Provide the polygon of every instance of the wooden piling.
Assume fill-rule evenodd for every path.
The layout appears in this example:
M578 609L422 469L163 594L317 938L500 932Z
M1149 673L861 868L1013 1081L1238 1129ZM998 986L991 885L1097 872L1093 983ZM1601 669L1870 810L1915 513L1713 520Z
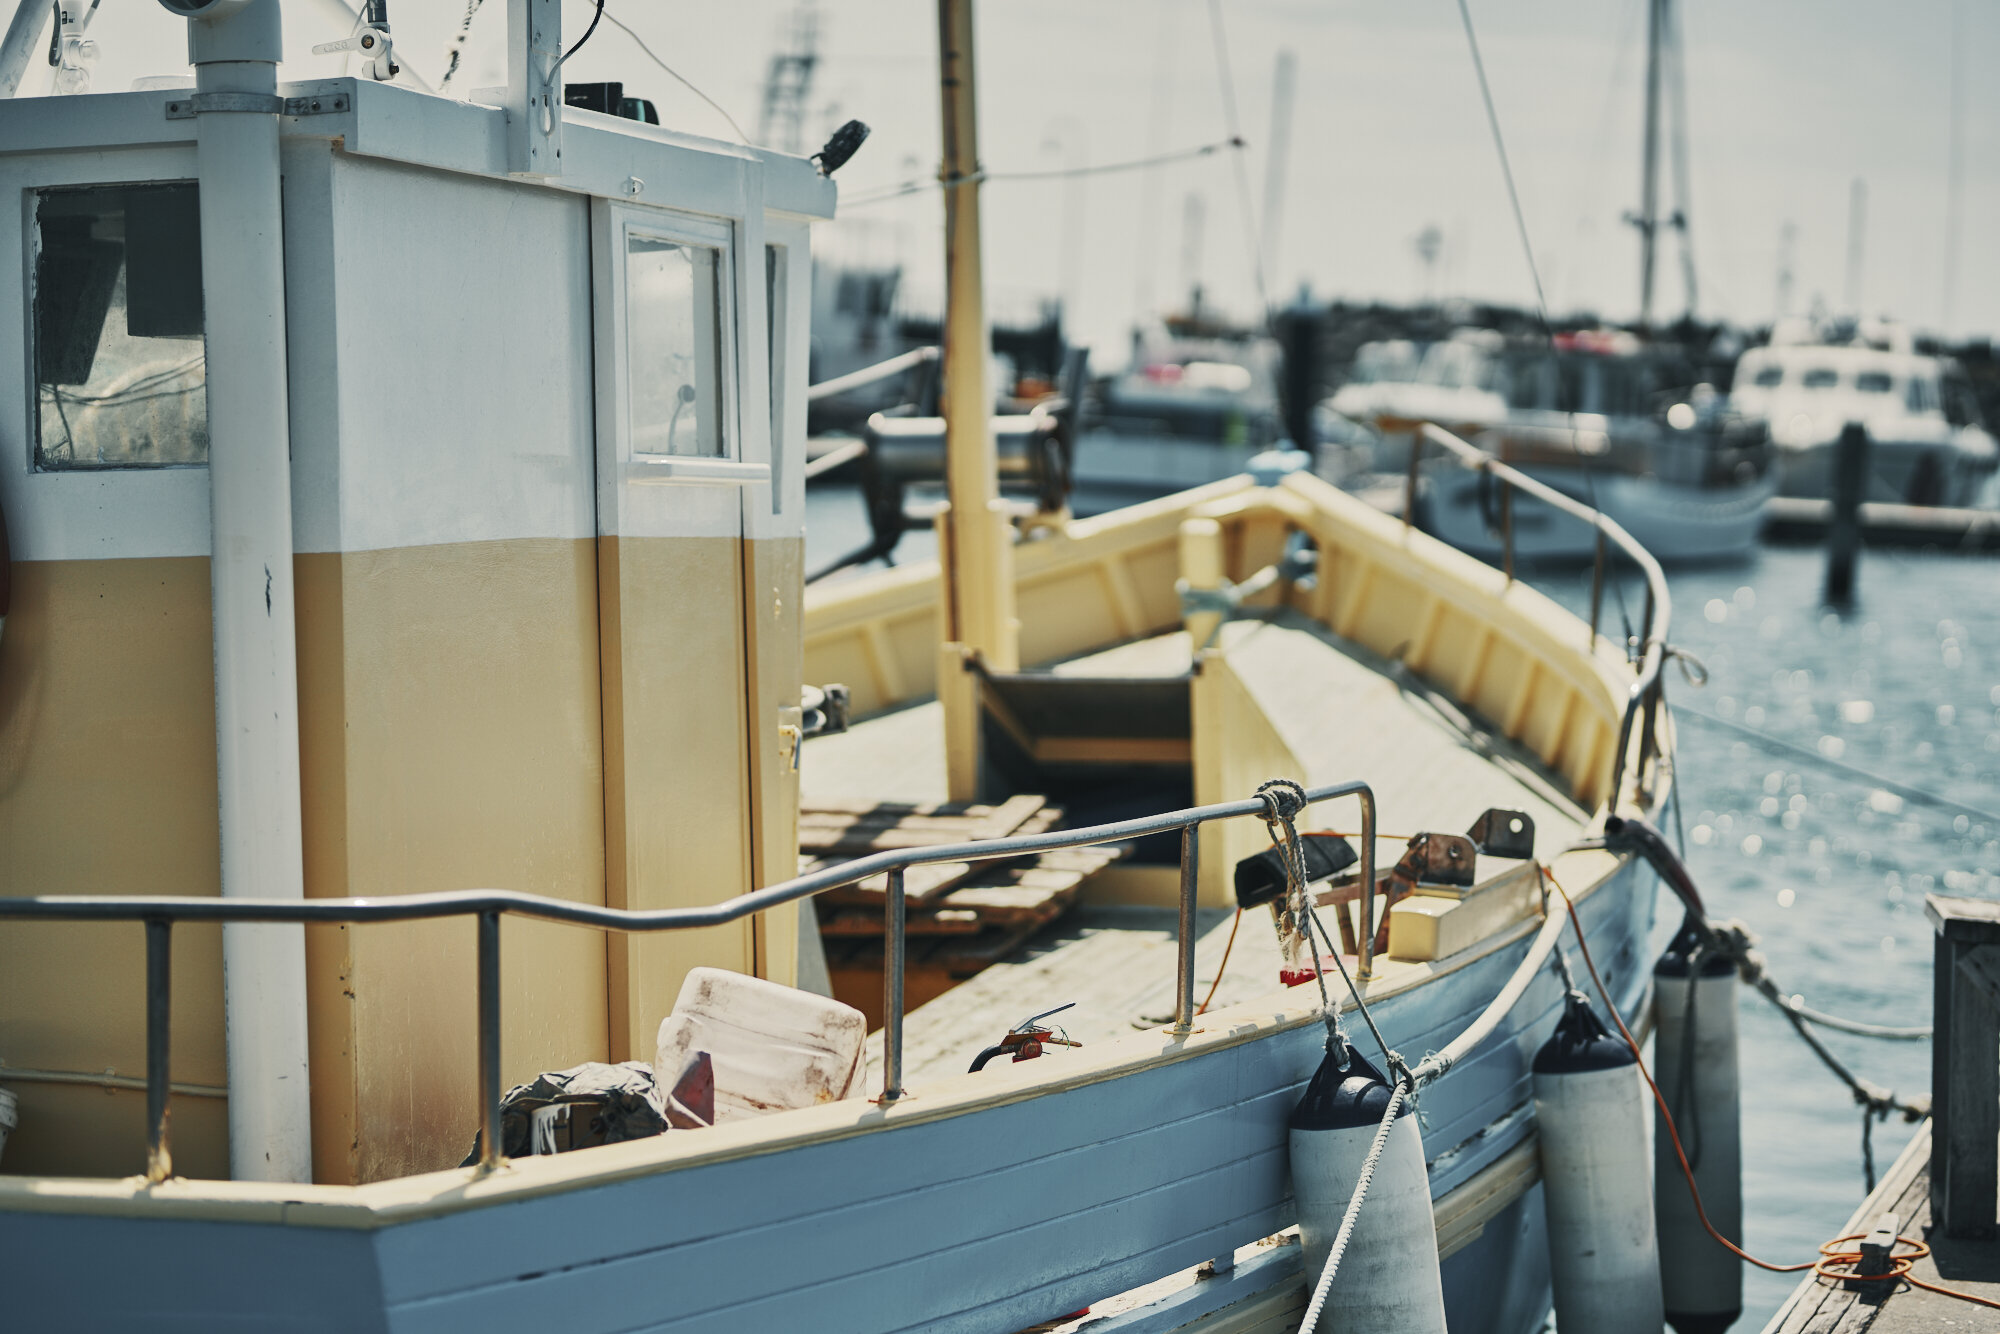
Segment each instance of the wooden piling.
M1861 531L1859 513L1868 474L1869 437L1864 424L1849 421L1834 448L1831 494L1833 511L1828 533L1824 599L1833 605L1845 605L1852 601Z

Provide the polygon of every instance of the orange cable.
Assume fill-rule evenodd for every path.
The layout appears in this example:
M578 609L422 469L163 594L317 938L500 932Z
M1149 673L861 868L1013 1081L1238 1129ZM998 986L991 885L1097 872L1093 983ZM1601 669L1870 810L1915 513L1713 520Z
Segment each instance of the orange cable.
M1239 907L1236 911L1230 934L1225 946L1225 950L1218 967L1216 976L1207 995L1195 1011L1196 1016L1204 1013L1213 999L1224 974L1244 911Z
M1634 1056L1640 1073L1651 1091L1672 1142L1701 1223L1717 1242L1746 1262L1773 1272L1813 1271L1815 1277L1838 1280L1862 1277L1849 1271L1835 1270L1834 1266L1859 1264L1861 1252L1835 1250L1842 1243L1860 1239L1860 1234L1838 1238L1820 1245L1821 1259L1806 1263L1779 1265L1756 1258L1726 1238L1710 1222L1668 1106L1646 1066L1638 1044L1632 1037L1595 966L1573 900L1545 864L1540 869L1562 898L1587 967L1610 1014ZM1921 1240L1900 1236L1895 1241L1915 1249L1892 1258L1890 1273L1865 1277L1872 1280L1902 1280L1925 1290L1999 1310L1999 1301L1929 1283L1914 1277L1910 1271L1915 1261L1930 1254L1930 1247Z

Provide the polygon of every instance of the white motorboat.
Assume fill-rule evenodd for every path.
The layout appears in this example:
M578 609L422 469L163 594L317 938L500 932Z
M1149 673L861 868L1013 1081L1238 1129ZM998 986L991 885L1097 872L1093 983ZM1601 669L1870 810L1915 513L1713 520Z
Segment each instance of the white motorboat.
M1920 505L1971 506L2000 466L2000 444L1982 421L1975 394L1963 370L1949 358L1917 354L1907 328L1877 321L1823 327L1797 318L1780 324L1769 345L1746 350L1737 364L1731 398L1738 413L1766 422L1777 451L1780 495L1819 498L1830 497L1834 448L1845 426L1856 422L1866 427L1869 447L1865 500Z

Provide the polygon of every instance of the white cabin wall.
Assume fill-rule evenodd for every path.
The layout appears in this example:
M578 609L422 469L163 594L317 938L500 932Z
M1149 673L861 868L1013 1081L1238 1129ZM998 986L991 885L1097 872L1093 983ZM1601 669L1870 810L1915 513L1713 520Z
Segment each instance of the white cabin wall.
M295 379L310 379L314 414L298 431L302 705L306 740L309 894L330 897L491 887L604 903L604 815L595 540L588 202L575 195L376 161L299 146L292 290L321 297L315 310L294 297ZM465 1154L474 1124L473 930L462 920L312 932L316 1175L323 1180L365 1180L449 1166ZM503 927L503 1080L607 1056L605 938L596 932L511 918Z

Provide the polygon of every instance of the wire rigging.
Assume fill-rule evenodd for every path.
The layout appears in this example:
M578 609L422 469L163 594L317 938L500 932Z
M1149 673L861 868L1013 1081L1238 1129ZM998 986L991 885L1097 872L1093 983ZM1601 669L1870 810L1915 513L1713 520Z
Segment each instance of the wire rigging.
M1230 144L1237 150L1232 157L1232 172L1245 227L1254 281L1261 313L1268 321L1271 309L1266 283L1260 230L1251 193L1243 138L1220 0L1208 0L1208 5L1220 92Z
M734 118L722 106L667 63L630 27L606 9L603 13L604 19L625 33L648 59L718 113L729 125L741 142L749 146L751 140Z
M976 183L1043 180L1114 174L1160 166L1207 156L1225 148L1240 147L1239 140L1225 139L1188 148L1140 158L1100 164L1011 172L983 171L962 176L950 183L955 186ZM862 192L841 201L844 208L868 205L925 191L944 188L945 183L934 177L910 180Z

